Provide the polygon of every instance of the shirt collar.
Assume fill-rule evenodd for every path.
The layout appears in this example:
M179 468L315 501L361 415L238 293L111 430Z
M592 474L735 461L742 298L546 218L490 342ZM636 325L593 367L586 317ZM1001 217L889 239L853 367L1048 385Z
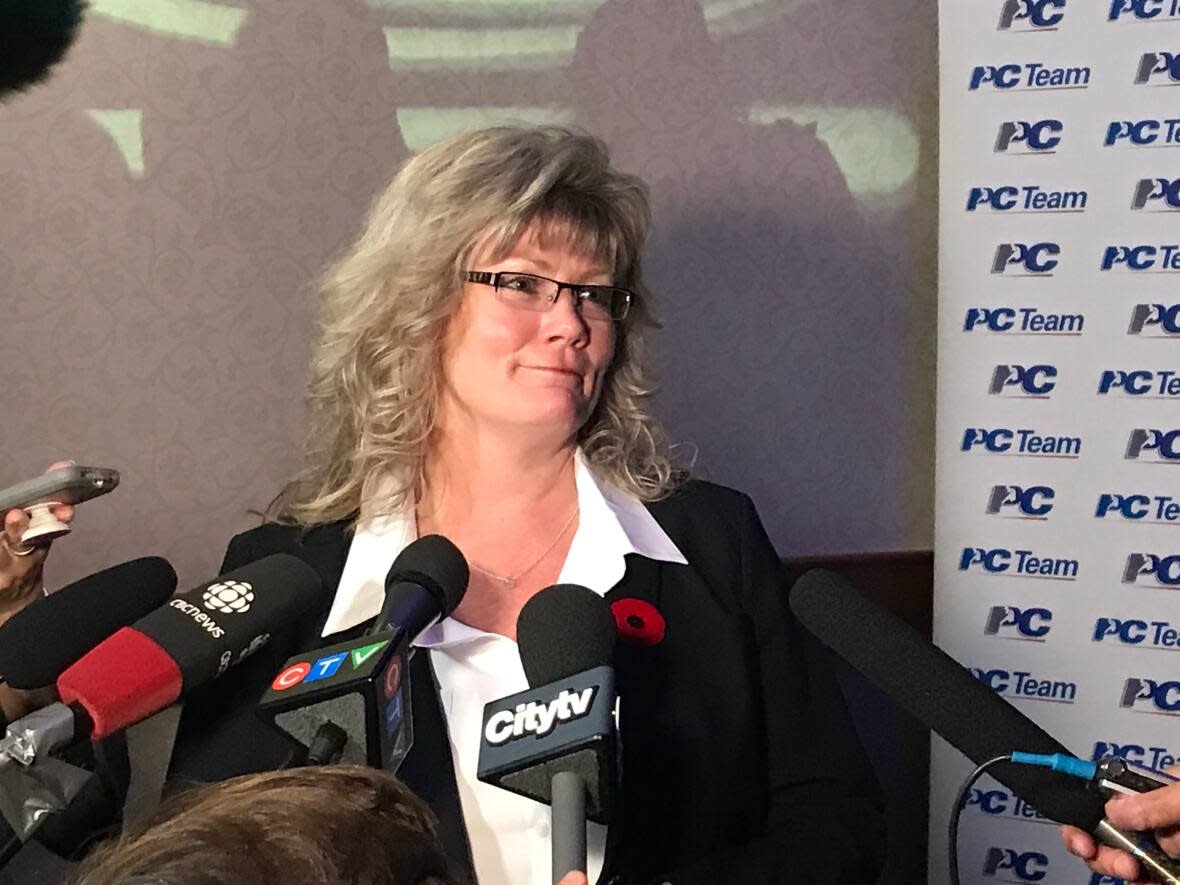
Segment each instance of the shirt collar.
M575 477L580 515L579 523L558 582L583 584L603 596L624 576L626 554L635 553L654 560L684 564L688 561L640 501L595 476L579 448L575 458ZM384 600L384 579L398 554L416 538L417 530L413 504L409 504L391 515L366 518L364 506L322 635L326 636L354 627L378 615ZM492 635L447 618L420 634L414 645L431 648L478 640Z

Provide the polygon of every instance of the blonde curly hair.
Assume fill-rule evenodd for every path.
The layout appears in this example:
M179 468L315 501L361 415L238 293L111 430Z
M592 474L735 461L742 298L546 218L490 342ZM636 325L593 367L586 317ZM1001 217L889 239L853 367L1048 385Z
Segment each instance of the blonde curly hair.
M313 353L307 399L311 423L305 468L274 500L267 514L276 521L312 525L357 516L366 494L380 478L382 501L367 503L366 516L392 512L412 501L422 485L425 456L435 430L444 329L461 296L463 272L472 253L491 243L495 259L503 256L531 225L565 238L572 248L614 267L614 282L637 293L630 311L618 330L616 352L596 408L576 436L595 475L643 501L666 496L686 475L669 459L664 431L648 410L652 387L646 356L646 333L657 326L651 311L651 295L641 275L640 254L651 222L647 189L639 178L612 170L605 145L599 139L563 128L503 126L464 133L436 144L408 160L372 206L363 231L354 245L325 271L320 287L319 338Z

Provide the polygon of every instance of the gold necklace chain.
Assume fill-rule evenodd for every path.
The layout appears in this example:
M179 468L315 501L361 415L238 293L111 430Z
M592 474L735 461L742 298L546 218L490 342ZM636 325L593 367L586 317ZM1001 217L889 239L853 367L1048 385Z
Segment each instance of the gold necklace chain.
M532 563L512 577L501 575L484 568L469 560L469 564L471 568L495 580L508 588L514 587L517 581L537 566L553 549L568 529L579 512L577 505L554 539Z

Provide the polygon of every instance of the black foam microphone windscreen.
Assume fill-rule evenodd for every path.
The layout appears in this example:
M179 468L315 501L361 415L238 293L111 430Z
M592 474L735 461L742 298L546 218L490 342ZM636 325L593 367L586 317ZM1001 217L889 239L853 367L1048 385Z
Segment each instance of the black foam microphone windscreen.
M907 711L977 764L1016 751L1047 754L1072 753L1035 723L971 675L961 664L881 607L863 597L845 578L832 572L813 570L798 579L790 595L790 607L802 625ZM989 772L1045 816L1092 832L1104 817L1102 797L1088 789L1083 781L1043 768L1002 763Z
M517 639L524 671L530 686L540 686L596 667L612 665L618 630L609 608L601 596L588 588L572 584L558 584L545 589L532 597L521 610L517 623Z
M19 689L34 689L52 684L64 670L117 630L134 622L165 603L178 586L176 573L167 561L158 557L145 557L114 566L79 580L31 604L14 615L0 627L0 679Z
M3 0L0 4L0 99L9 92L22 89L45 78L51 67L62 59L75 37L85 4L82 0Z
M453 543L441 535L434 534L421 537L409 544L398 556L390 568L385 581L386 594L382 609L372 627L373 633L399 627L405 629L413 638L431 623L449 616L462 600L469 584L469 568L465 557Z

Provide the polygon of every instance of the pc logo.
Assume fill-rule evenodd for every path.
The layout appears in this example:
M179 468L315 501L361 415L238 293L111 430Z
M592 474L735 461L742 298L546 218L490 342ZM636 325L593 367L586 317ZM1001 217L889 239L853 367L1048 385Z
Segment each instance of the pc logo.
M1012 881L1023 882L1039 882L1045 878L1049 861L1047 856L1038 852L1018 852L1013 849L990 847L986 855L983 871L984 877L995 877L1001 873L1009 873L1017 878Z
M1135 187L1131 204L1132 210L1163 211L1175 211L1180 210L1180 179L1152 178L1139 179Z
M1028 243L1003 243L997 247L991 269L992 274L1004 274L1014 269L1017 276L1034 275L1050 275L1059 262L1056 256L1060 255L1061 250L1058 244L1050 242Z
M1051 631L1052 612L1044 608L1033 608L1023 609L1012 606L993 606L989 611L984 630L985 635L1033 641L1041 641Z
M1155 581L1157 585L1173 589L1180 589L1180 554L1166 555L1147 553L1133 553L1128 556L1121 582L1134 584L1142 577L1147 577Z
M1125 682L1120 704L1120 708L1129 708L1136 712L1162 713L1172 715L1180 715L1180 682L1176 681L1161 682L1145 678L1128 678Z
M1047 397L1056 386L1057 369L1051 365L1043 364L1025 366L1014 364L999 364L994 369L988 391L990 395L1043 398Z
M1004 0L997 30L1054 30L1064 16L1066 0Z
M1148 52L1142 55L1136 74L1134 82L1138 85L1168 85L1173 86L1180 85L1180 53L1162 52Z
M993 487L990 493L986 510L988 514L1014 518L1045 519L1053 508L1054 490L1046 486L1034 486L1026 488L1018 486L998 485Z
M1063 130L1062 121L1055 119L1047 119L1034 122L1024 121L1008 121L1001 124L994 149L995 154L1008 152L1029 154L1038 153L1052 153L1060 143Z
M1167 305L1158 303L1138 304L1133 307L1131 319L1128 329L1128 335L1145 335L1145 337L1164 337L1180 335L1180 304Z

